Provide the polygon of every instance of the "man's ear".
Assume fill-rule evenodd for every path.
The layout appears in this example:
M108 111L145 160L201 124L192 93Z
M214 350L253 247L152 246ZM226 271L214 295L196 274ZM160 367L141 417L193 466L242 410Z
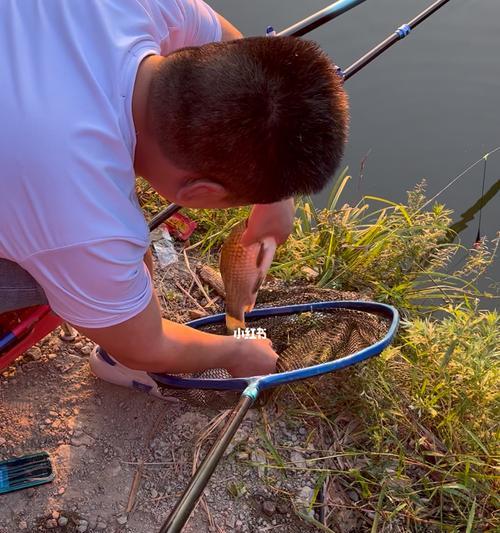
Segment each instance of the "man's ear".
M177 202L181 205L187 205L201 202L201 204L214 201L222 200L227 197L228 192L224 186L208 179L197 179L197 180L189 182L179 188L176 195Z

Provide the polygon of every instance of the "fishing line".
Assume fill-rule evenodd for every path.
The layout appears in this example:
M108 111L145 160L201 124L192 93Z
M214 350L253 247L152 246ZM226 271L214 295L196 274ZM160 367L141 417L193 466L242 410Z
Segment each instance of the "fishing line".
M482 162L486 156L487 158L500 150L500 145L489 152L473 163L460 173L451 181L437 193L426 202L422 206L419 211L425 208L437 198L444 192L476 166Z
M482 201L484 197L484 192L487 169L488 155L487 153L484 157L483 175L482 180L482 185L480 201L481 201L481 206L479 212L478 229L475 244L479 244L481 240L481 230L482 212L483 208Z

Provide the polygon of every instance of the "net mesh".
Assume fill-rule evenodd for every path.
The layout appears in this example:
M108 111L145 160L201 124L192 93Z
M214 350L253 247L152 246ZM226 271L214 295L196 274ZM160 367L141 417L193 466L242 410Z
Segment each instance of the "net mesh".
M279 355L276 371L281 372L303 368L345 357L365 348L380 340L388 331L389 321L374 314L353 310L336 309L327 311L312 312L247 320L247 327L252 328L263 328L273 344L273 348ZM356 293L301 287L262 290L259 294L260 304L256 307L264 307L332 300L368 300ZM162 386L163 393L198 406L222 409L233 407L241 392L192 389L185 390ZM212 369L200 373L178 376L203 379L224 379L232 377L225 369ZM225 326L220 324L200 328L204 331L217 334L225 334Z

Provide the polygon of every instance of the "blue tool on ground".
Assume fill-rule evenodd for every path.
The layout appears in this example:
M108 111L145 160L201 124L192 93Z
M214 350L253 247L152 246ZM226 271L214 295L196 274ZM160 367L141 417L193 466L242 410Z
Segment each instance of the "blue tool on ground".
M12 458L0 462L0 494L11 492L40 485L50 482L54 479L54 474L48 452L41 452Z

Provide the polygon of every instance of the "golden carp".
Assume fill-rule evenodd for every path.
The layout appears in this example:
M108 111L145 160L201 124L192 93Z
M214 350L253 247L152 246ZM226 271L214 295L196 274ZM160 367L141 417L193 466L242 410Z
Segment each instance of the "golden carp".
M240 242L249 221L245 220L235 226L224 243L221 250L219 267L224 284L226 296L225 300L226 308L226 328L231 335L237 328L245 328L244 313L252 310L255 304L258 291L272 262L277 245L275 239L271 237L266 237L262 241L244 247Z

